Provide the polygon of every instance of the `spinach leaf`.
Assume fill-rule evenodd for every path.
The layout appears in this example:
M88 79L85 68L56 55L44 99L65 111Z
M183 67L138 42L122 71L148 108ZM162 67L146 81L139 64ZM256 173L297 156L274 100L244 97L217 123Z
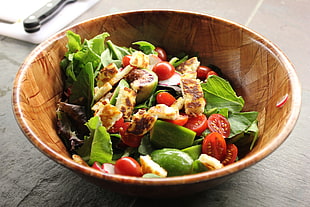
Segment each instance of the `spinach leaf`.
M140 50L147 55L152 54L157 54L157 52L155 50L156 47L152 44L146 41L138 41L131 44L138 45Z
M222 108L227 108L231 112L237 112L241 111L244 105L244 101L242 97L241 96L237 96L235 92L229 82L222 78L218 76L213 75L208 78L206 83L202 83L201 85L204 92L204 96L207 102L206 107L206 111L207 111L214 108L218 108L219 110Z
M80 156L90 165L91 165L96 161L100 162L101 163L112 163L113 150L112 149L112 144L109 133L107 132L106 128L102 126L100 119L98 116L93 116L86 124L90 131L90 136L86 139L85 140L83 145L77 151Z
M148 135L146 135L142 138L141 143L138 148L138 152L143 155L151 154L152 151L154 151L154 147L152 145L150 140L150 136Z
M188 56L187 55L185 56L184 57L180 59L177 57L170 58L172 59L168 62L171 64L175 67L177 67L181 64L185 62L187 59L188 61Z
M258 130L257 125L257 120L258 112L252 111L254 112L244 112L232 113L228 118L230 125L231 132L230 133L230 138L243 132L249 132L249 131L257 133ZM255 126L256 124L256 128Z
M91 109L90 109L93 103L94 95L94 77L92 63L90 63L90 62L86 64L84 68L82 68L75 82L73 82L71 89L72 93L69 98L69 103L85 106L85 109L88 116L90 115Z
M253 138L252 142L250 146L250 150L252 150L256 141L258 137L258 131L259 133L258 125L258 121L254 121L256 122L253 122L251 126L245 131L253 136Z
M119 69L122 65L122 60L124 56L129 55L133 52L132 51L130 48L121 47L114 44L113 43L111 40L107 40L109 41L106 41L107 48L102 52L101 57L101 62L104 67L112 63L116 64L116 65Z
M111 52L112 56L113 59L118 60L122 60L124 56L129 55L132 53L129 48L123 47L118 46L114 44L111 40L109 40L106 42L107 46Z

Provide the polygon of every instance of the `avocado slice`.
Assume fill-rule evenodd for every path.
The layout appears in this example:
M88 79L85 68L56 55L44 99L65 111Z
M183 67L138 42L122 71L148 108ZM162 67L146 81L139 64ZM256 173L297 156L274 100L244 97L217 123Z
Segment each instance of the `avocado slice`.
M158 78L156 74L152 71L147 69L134 69L127 75L126 80L131 83L130 84L131 88L137 92L136 103L140 103L146 100L154 93L158 84Z
M191 146L183 149L181 151L185 152L195 160L198 159L201 153L201 151L202 145L193 145L195 146Z
M150 140L152 144L156 147L161 148L171 148L182 149L188 147L192 145L196 134L195 132L189 129L175 124L160 120L157 120L154 125L154 126L150 132Z
M180 151L182 150L168 148L164 148L162 149L156 150L151 153L152 160L158 164L168 172L168 176L180 176L190 174L192 171L192 166L193 160L187 153Z
M116 100L118 96L120 88L129 87L129 85L126 80L122 79L122 81L121 79L118 85L115 89L110 100L110 104L114 105L116 104Z

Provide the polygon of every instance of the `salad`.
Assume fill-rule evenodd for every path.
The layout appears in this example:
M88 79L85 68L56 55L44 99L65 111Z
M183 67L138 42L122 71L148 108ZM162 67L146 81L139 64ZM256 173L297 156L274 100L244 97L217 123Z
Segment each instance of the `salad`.
M246 112L242 111L244 104L244 99L236 94L229 82L222 77L220 69L213 65L202 66L198 56L182 55L168 56L165 50L146 41L139 41L132 43L132 47L121 47L108 40L109 34L103 33L89 40L81 40L80 35L68 30L67 35L68 40L66 53L60 64L64 75L64 92L57 108L57 132L75 161L106 173L112 173L130 176L158 178L162 177L187 175L221 168L235 162L252 149L258 136L257 118L258 113L254 111Z

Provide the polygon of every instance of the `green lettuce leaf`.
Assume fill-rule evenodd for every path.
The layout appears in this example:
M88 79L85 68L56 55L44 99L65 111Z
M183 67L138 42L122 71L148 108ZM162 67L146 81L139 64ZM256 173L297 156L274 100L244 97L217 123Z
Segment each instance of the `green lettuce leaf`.
M206 83L202 83L201 85L204 92L204 95L207 102L206 107L206 111L216 108L219 110L223 108L227 108L231 112L237 112L241 111L244 105L244 101L242 97L241 96L237 96L235 92L229 82L222 78L218 76L213 75L208 78Z
M112 144L109 133L107 132L106 128L102 126L100 119L98 116L93 116L86 124L90 131L90 136L86 139L85 140L83 145L77 151L78 154L90 165L91 165L96 161L100 162L101 163L112 163L113 150L112 149Z
M230 138L235 136L241 133L245 132L249 132L249 131L253 132L257 132L258 131L257 124L257 120L258 112L252 111L254 112L244 112L232 113L228 118L230 125L231 132L230 133ZM255 126L256 124L256 128Z
M78 51L82 48L82 45L80 35L77 34L69 30L69 32L68 30L66 34L68 41L67 46L68 50L67 54L74 53Z
M82 68L78 76L77 75L77 80L72 84L71 91L72 93L69 98L69 103L85 106L85 110L88 116L90 115L91 107L93 103L94 99L94 76L92 64L90 62L86 64L84 68Z
M144 53L148 55L151 54L157 54L157 52L155 50L156 47L152 44L146 41L138 41L131 44L138 45L140 50Z

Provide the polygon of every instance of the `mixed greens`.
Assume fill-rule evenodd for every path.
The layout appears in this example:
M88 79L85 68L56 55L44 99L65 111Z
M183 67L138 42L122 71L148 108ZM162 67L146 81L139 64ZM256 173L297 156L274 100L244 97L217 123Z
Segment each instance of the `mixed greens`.
M176 176L196 173L219 168L236 161L243 156L243 151L247 152L252 149L258 136L257 118L258 113L254 111L248 112L243 112L244 102L243 98L237 95L228 81L218 75L220 71L215 66L209 65L213 75L209 75L202 79L196 78L200 65L197 57L183 56L168 56L162 57L163 50L146 41L140 41L132 43L132 47L121 47L108 40L109 34L103 33L89 40L82 40L80 36L71 31L67 31L67 52L60 64L64 74L64 92L56 110L58 132L69 152L82 158L86 164L106 173L113 173L133 176L156 177Z

